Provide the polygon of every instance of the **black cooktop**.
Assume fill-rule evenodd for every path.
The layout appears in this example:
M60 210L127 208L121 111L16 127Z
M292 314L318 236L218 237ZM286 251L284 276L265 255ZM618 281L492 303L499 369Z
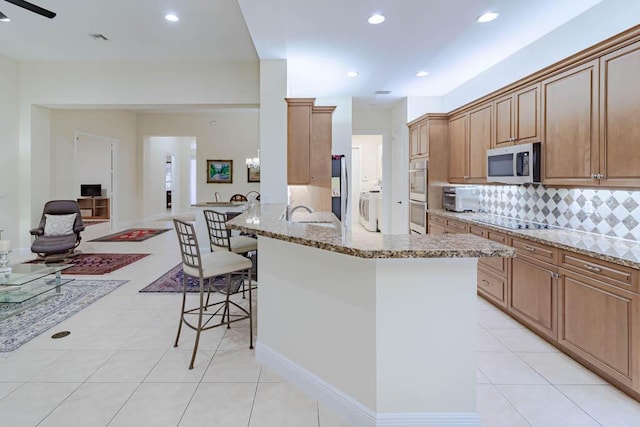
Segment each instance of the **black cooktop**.
M476 218L477 221L501 227L512 229L520 229L527 230L525 229L535 230L550 229L555 227L545 223L540 223L518 219L506 217L497 217Z

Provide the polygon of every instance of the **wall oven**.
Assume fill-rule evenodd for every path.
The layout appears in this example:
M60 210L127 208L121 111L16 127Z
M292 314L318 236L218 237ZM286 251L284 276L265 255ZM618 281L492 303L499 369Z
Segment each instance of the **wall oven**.
M415 160L410 163L409 172L410 200L426 202L427 200L427 178L428 170L427 166L428 164L426 160Z
M427 206L426 202L410 200L409 202L410 222L410 233L425 234L426 232L426 210Z
M506 147L498 148L487 150L487 182L493 182L509 184L518 184L535 183L540 182L541 156L541 145L539 141L535 143L522 144Z

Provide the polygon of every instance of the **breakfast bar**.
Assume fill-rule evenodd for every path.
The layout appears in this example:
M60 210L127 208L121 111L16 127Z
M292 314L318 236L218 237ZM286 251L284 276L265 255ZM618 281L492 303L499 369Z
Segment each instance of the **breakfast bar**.
M366 234L349 232L331 213L295 213L291 222L281 218L286 205L267 204L255 207L228 222L230 228L257 235L260 255L257 360L283 376L356 425L363 426L392 425L423 425L480 426L476 403L475 324L477 257L513 257L513 248L469 234L436 236Z

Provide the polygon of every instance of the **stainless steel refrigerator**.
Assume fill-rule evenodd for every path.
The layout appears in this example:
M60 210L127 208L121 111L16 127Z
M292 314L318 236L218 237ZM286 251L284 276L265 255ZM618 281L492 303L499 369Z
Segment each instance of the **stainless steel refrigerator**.
M348 172L346 166L346 160L345 155L332 155L331 180L332 211L335 216L345 224L349 213L350 205L350 199L349 194L350 190Z

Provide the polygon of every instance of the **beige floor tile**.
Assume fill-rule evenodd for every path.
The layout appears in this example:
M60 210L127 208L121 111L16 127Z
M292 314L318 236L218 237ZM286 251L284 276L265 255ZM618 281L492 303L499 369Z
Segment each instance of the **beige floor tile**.
M492 328L487 331L496 338L510 350L514 352L559 352L559 350L529 330L513 328Z
M83 382L88 378L114 354L113 350L70 350L58 358L29 380L31 382Z
M204 382L248 382L257 383L260 375L260 366L255 360L254 350L243 349L242 350L226 351L220 351L215 354L202 380Z
M110 423L108 427L138 427L143 426L164 427L172 427L177 426L198 385L194 383L144 383L139 386Z
M490 384L490 382L488 378L479 370L477 370L476 373L476 380L477 384Z
M95 384L83 384L58 406L52 413L47 416L39 426L43 427L64 426L106 426L133 392L138 385L137 383L126 383L110 384L99 383Z
M4 426L19 427L35 426L81 385L77 383L27 383L20 386L3 398L0 402L0 424Z
M488 329L495 328L524 328L524 326L506 314L499 311L483 310L478 310L476 315L477 323L481 326Z
M525 418L533 427L596 427L600 425L583 410L557 390L554 386L548 385L497 385L498 389L507 399Z
M149 374L165 353L165 350L153 350L145 351L138 350L134 351L118 351L97 370L93 374L87 381L90 382L140 382Z
M570 358L562 353L516 353L517 356L534 369L548 381L552 384L607 384L604 380Z
M319 427L354 427L353 424L342 417L336 414L325 406L323 403L318 402L318 411Z
M0 382L0 400L2 399L13 391L21 385L24 383L18 382Z
M180 427L244 427L248 425L256 389L256 383L202 383L198 387L184 415L179 424Z
M601 424L607 427L631 427L640 426L640 402L636 401L610 385L560 385L556 387L565 395Z
M183 382L187 383L194 382L200 382L213 356L213 352L198 350L193 369L188 369L192 355L192 351L173 348L167 351L145 379L144 382Z
M477 366L492 384L547 384L546 380L515 355L511 353L497 352L479 352L477 355Z
M286 379L266 366L262 365L261 367L261 371L259 379L259 382L263 383L264 382L268 383L271 382L287 382Z
M311 427L318 427L318 413L317 402L291 383L259 383L251 416L249 427L296 427L300 426Z
M13 352L5 359L0 364L0 381L7 382L15 382L26 381L45 368L67 352L63 350L42 351L38 350L25 350L19 349Z
M509 350L505 345L500 342L485 329L476 329L476 351L487 352L508 352Z
M482 425L488 427L527 427L529 425L523 417L493 385L489 385L479 384L477 388L477 401L478 409L481 419Z

